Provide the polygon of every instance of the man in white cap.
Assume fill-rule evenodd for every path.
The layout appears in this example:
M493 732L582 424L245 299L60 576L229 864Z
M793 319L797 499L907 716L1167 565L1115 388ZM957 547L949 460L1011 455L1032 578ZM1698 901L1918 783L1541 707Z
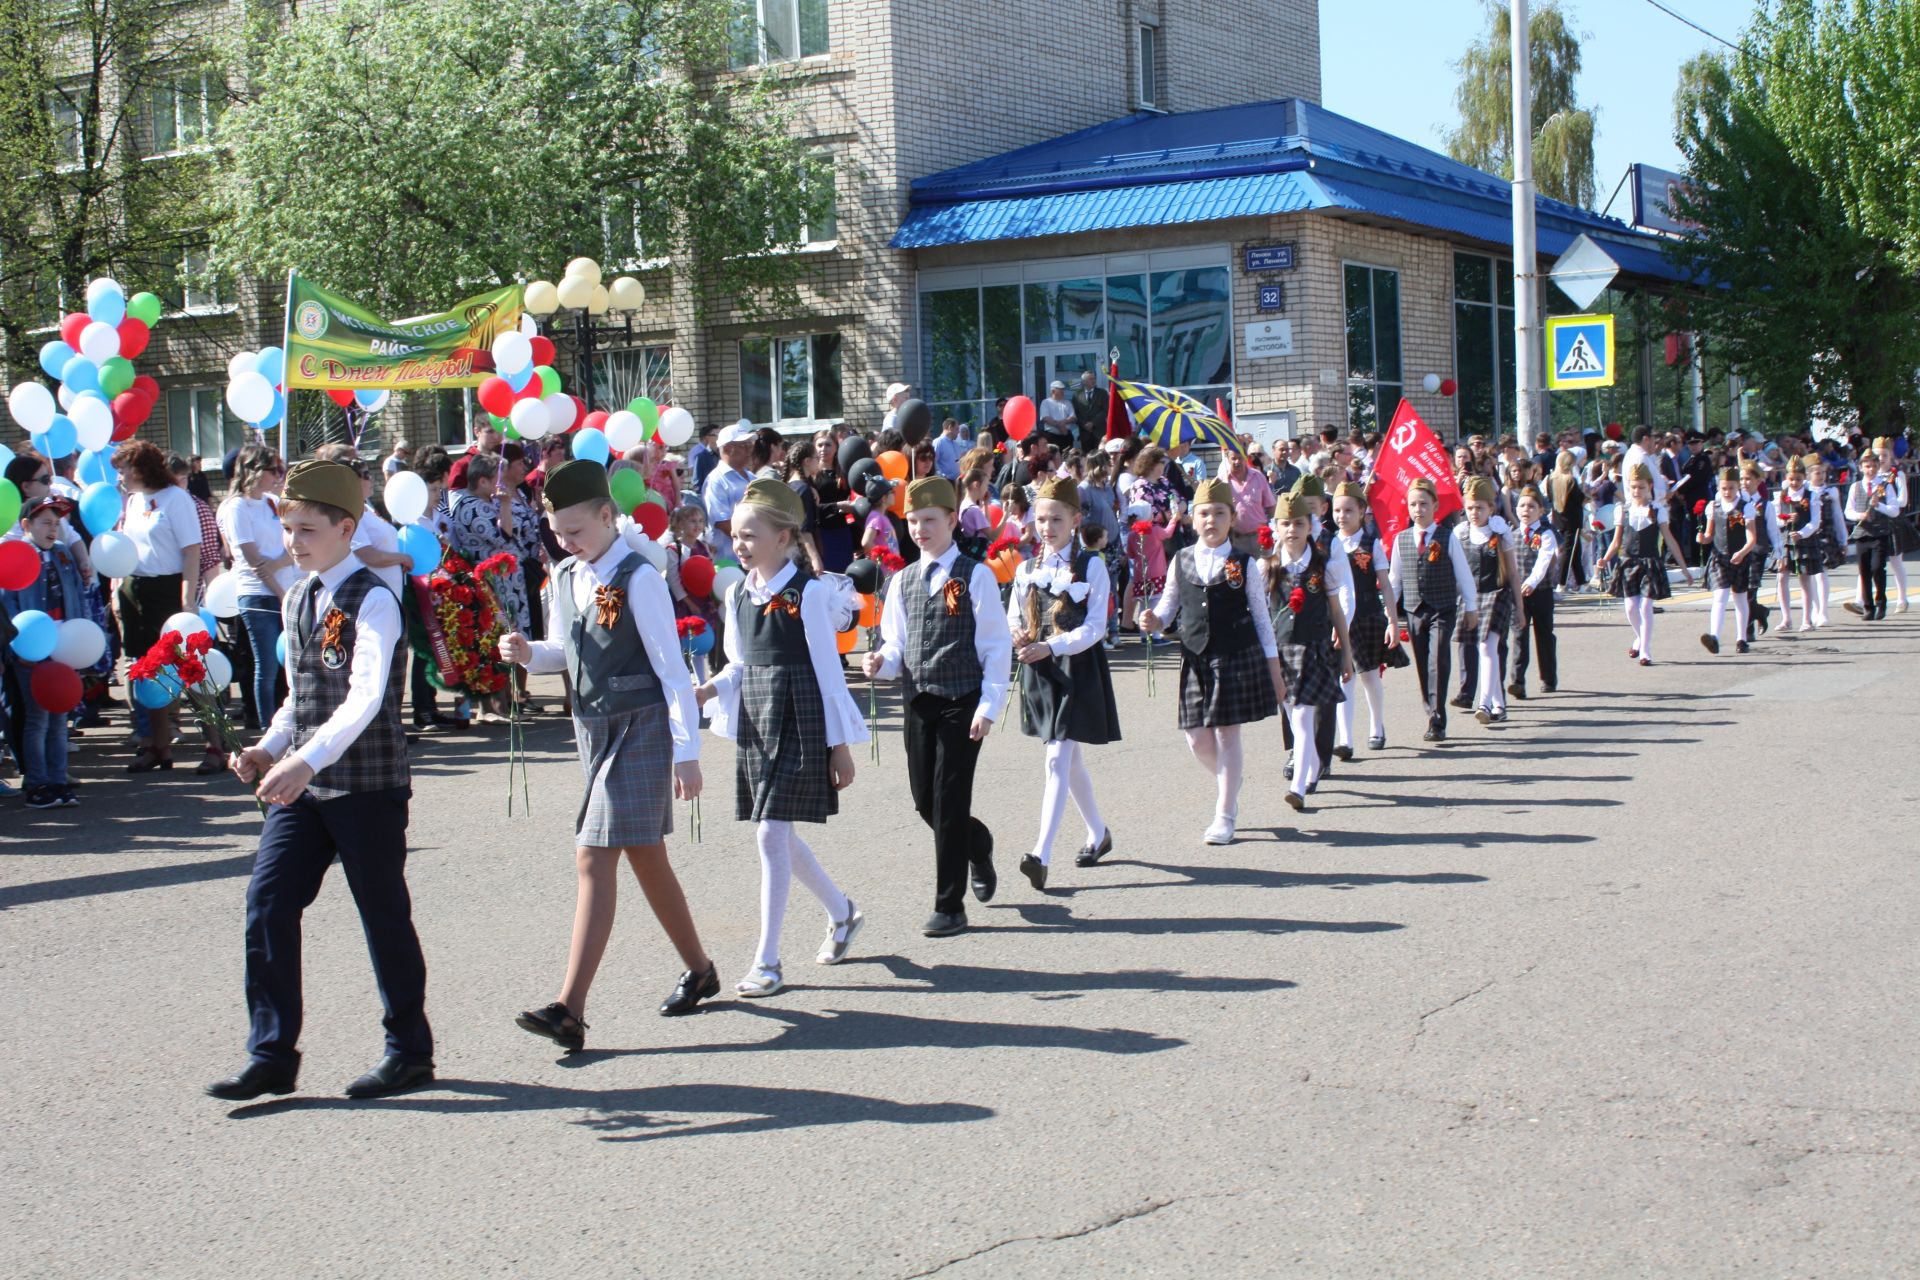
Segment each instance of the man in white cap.
M911 390L910 385L897 382L889 385L886 392L886 399L889 407L883 420L882 433L896 429L898 410L908 397Z
M1072 403L1068 400L1066 383L1057 379L1051 383L1048 396L1038 407L1038 432L1063 453L1075 446L1077 420Z
M709 476L702 490L702 501L711 531L710 540L716 558L729 559L733 556L731 533L734 508L745 493L752 476L747 467L755 437L754 425L744 418L721 431L718 442L722 462Z

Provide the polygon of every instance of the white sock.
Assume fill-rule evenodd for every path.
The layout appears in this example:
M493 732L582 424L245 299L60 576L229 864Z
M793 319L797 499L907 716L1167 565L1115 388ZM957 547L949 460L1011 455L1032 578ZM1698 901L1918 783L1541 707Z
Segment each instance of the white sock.
M1814 575L1814 602L1813 606L1814 626L1824 626L1828 624L1828 608L1830 592L1830 583L1827 573L1823 572Z
M1494 713L1505 711L1504 689L1499 658L1499 635L1489 629L1478 639L1478 679L1476 706Z
M1707 634L1717 642L1720 637L1725 611L1732 593L1729 589L1720 588L1713 590L1709 616L1709 625Z
M1087 843L1096 846L1106 837L1106 828L1099 811L1094 794L1092 778L1085 762L1085 746L1078 742L1070 742L1071 751L1067 776L1069 791L1087 829Z
M1316 708L1309 706L1293 705L1288 708L1287 714L1294 738L1294 766L1290 788L1295 794L1304 795L1308 786L1317 781L1321 769L1315 740Z
M1366 701L1372 734L1376 736L1384 736L1385 731L1384 716L1384 693L1381 672L1375 668L1358 674L1357 678Z
M1237 821L1237 800L1242 784L1245 756L1240 725L1234 725L1213 730L1218 740L1217 799L1217 814Z
M1745 593L1734 593L1734 605L1738 639L1744 641L1746 637L1751 614L1750 600Z
M1903 608L1908 607L1909 601L1907 574L1903 556L1896 551L1889 555L1889 566L1897 588L1898 603Z
M781 931L792 877L790 837L792 824L784 821L763 820L757 825L756 838L762 864L761 900L761 931L756 961L764 967L778 964Z
M1352 731L1355 705L1355 701L1350 692L1336 707L1335 724L1335 746L1351 749L1353 745L1353 736Z
M1068 777L1071 767L1073 749L1077 744L1064 740L1056 740L1045 743L1045 762L1046 780L1043 794L1041 820L1033 853L1043 864L1050 865L1052 845L1062 820L1069 797Z

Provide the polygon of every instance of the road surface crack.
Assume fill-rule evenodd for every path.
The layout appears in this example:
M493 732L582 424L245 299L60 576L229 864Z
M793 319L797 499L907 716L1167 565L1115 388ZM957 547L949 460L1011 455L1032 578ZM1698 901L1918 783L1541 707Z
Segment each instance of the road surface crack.
M1411 1054L1426 1029L1429 1019L1456 1007L1484 992L1504 979L1496 977L1436 1007L1418 1015L1417 1025L1406 1049ZM1541 962L1536 960L1504 981L1516 982L1532 973Z
M1190 1200L1224 1198L1240 1194L1238 1190L1153 1200L1087 1226L1059 1233L1022 1235L1000 1240L942 1262L930 1268L908 1274L902 1280L919 1280L1010 1245L1025 1242L1050 1243L1082 1238L1128 1222L1149 1216L1175 1204Z

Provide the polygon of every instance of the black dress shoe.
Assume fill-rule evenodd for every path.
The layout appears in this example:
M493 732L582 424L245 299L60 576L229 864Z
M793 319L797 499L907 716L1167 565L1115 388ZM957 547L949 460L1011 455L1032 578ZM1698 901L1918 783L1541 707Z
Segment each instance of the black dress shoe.
M1026 877L1035 891L1045 891L1049 868L1034 855L1029 854L1024 857L1019 865L1019 869Z
M923 935L929 937L945 937L957 935L964 932L968 927L968 922L964 912L935 912L922 927Z
M1551 694L1557 692L1557 685L1554 683L1543 683L1542 690L1544 693Z
M1511 696L1518 700L1525 700L1527 697L1527 692L1525 686L1515 681L1508 686L1508 691Z
M1431 727L1423 733L1423 741L1437 743L1446 741L1446 733L1443 728Z
M1351 746L1336 746L1334 749L1334 754L1336 758L1342 761L1350 761L1353 757L1354 753Z
M1471 709L1472 705L1472 698L1466 694L1460 694L1450 700L1450 705L1456 708L1464 710Z
M362 1099L387 1096L407 1091L434 1081L434 1067L428 1063L408 1063L396 1056L390 1054L372 1069L359 1077L346 1087L345 1093L348 1098Z
M685 971L669 996L658 1009L661 1016L681 1016L693 1012L701 1001L719 995L720 989L716 963L710 960L708 968L703 972Z
M1113 846L1113 836L1110 828L1103 833L1101 842L1097 845L1087 845L1076 855L1075 864L1080 867L1090 867L1096 865L1103 857L1112 852Z
M242 1102L251 1100L264 1094L284 1095L295 1091L297 1076L297 1066L285 1066L255 1060L235 1074L206 1086L204 1092L210 1096L224 1100Z
M986 904L992 900L997 890L997 872L992 862L993 842L991 834L983 829L985 848L978 860L971 862L971 885L974 896L979 903Z
M584 1033L589 1027L560 1002L554 1002L538 1010L521 1012L515 1019L516 1025L529 1032L551 1040L570 1052L580 1051L584 1046Z

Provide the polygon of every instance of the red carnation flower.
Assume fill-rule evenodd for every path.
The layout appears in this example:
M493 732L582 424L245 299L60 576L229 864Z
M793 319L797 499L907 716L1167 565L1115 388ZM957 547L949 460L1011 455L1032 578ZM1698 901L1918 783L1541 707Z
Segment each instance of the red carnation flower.
M193 655L203 655L211 649L213 642L211 635L205 632L199 632L188 638L185 643L186 652Z
M886 548L877 548L874 553L873 558L883 569L890 573L897 572L905 567L905 561L900 555Z
M687 638L704 634L707 629L707 625L703 618L689 616L676 621L676 631L683 640Z
M1153 528L1152 521L1145 519L1134 521L1130 527L1133 534L1142 537L1148 536Z
M1272 550L1275 545L1275 539L1271 527L1263 525L1257 530L1257 542L1259 547L1264 550Z
M1014 549L1018 546L1018 539L1010 533L1003 533L990 544L987 554L988 559L996 558L1001 552Z
M1288 608L1296 614L1302 610L1306 601L1306 594L1303 588L1296 587L1291 590L1288 599Z
M1703 499L1696 502L1693 508L1693 515L1696 517L1702 516L1706 511L1708 505L1707 501Z

